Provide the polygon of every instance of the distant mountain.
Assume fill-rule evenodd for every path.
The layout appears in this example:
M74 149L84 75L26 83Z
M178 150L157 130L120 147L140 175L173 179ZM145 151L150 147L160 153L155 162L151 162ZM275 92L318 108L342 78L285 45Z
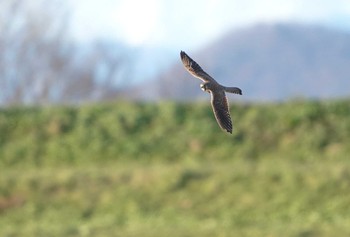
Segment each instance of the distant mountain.
M243 91L243 96L233 96L239 100L252 101L278 101L296 97L311 98L329 98L350 96L350 33L328 29L323 27L294 24L280 24L270 25L263 24L248 28L230 32L196 53L186 49L182 49L201 65L203 69L221 83L228 86L239 86ZM136 89L138 96L148 99L191 99L208 96L199 89L200 81L187 73L183 67L179 58L178 62L156 78L153 82L148 82L141 90Z

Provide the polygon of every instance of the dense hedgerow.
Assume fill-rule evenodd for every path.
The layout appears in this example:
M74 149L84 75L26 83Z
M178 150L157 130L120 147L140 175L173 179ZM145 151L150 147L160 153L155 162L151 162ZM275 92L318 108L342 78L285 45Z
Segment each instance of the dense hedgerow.
M0 110L0 165L18 165L31 164L38 165L50 163L57 164L104 161L109 160L129 160L152 161L161 160L165 162L171 162L192 157L208 160L215 159L233 159L237 157L249 159L258 159L270 156L282 156L297 159L329 158L348 155L350 151L350 100L325 102L317 101L295 101L278 104L269 104L251 105L231 104L231 110L234 127L233 136L220 130L208 104L194 103L175 103L169 102L157 103L132 103L124 102L109 104L87 105L79 107L9 108Z

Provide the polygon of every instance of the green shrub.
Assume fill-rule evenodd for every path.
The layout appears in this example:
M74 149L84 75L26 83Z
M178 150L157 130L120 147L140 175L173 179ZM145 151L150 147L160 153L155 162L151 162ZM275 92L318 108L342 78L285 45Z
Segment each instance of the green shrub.
M147 162L161 160L167 163L192 157L209 160L216 159L233 159L237 157L251 159L257 159L274 155L281 155L298 159L312 159L316 157L329 158L336 156L344 156L349 152L350 136L350 105L349 101L292 101L287 103L277 104L243 105L231 104L232 116L234 124L234 134L230 135L220 130L216 122L210 107L207 103L201 104L164 102L156 104L119 102L110 104L86 105L79 107L25 108L9 108L0 110L0 165L20 165L29 164L33 165L88 162L112 160L139 160Z

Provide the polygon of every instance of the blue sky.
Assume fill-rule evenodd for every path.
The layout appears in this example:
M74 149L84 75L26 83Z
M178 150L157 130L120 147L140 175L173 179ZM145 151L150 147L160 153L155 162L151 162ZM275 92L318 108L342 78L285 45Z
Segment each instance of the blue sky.
M133 46L142 46L149 45L154 46L182 48L198 48L216 38L230 29L239 28L261 22L269 23L278 22L293 22L319 24L342 29L350 30L350 0L206 0L178 0L174 1L168 0L76 0L73 4L73 21L72 25L74 37L80 40L89 40L95 37L107 37L124 42Z

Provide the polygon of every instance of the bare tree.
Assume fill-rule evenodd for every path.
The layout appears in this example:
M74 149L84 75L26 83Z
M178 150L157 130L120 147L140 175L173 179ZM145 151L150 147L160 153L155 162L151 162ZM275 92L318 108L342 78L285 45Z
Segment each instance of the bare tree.
M68 17L62 3L60 6L59 1L50 1L50 4L43 0L32 1L10 0L1 2L1 13L0 42L2 54L0 62L1 85L2 91L1 97L1 102L6 102L11 104L26 103L43 103L50 99L50 88L54 84L53 67L63 67L61 54L65 52L61 51L65 47L64 38Z
M6 105L21 104L75 103L94 100L101 100L115 94L115 83L122 70L123 61L126 61L125 55L112 49L117 47L100 43L93 44L83 49L69 38L68 29L70 20L69 7L66 0L37 0L33 1L13 0L0 1L0 104Z

